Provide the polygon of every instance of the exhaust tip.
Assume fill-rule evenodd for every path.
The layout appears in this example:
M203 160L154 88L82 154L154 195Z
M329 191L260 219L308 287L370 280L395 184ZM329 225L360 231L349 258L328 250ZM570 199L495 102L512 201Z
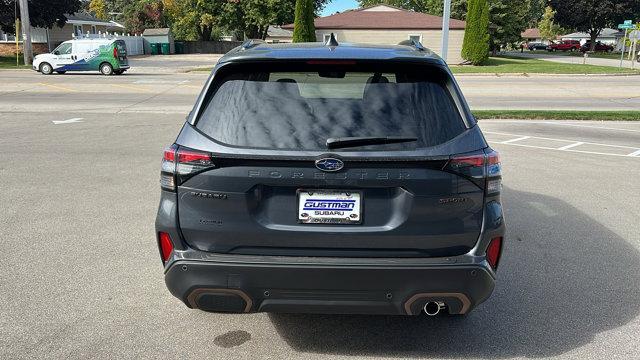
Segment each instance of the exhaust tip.
M445 304L442 302L433 301L429 301L424 305L423 309L424 313L428 315L429 316L434 316L438 315L441 310L445 307Z

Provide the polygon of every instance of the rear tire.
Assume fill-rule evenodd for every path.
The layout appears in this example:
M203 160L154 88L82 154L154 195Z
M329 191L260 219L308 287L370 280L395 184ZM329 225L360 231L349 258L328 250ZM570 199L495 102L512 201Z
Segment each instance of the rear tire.
M45 62L41 64L39 68L40 72L45 75L49 75L52 74L53 70L52 66L48 63Z
M105 62L100 65L100 72L104 75L108 76L113 74L113 68L111 64Z

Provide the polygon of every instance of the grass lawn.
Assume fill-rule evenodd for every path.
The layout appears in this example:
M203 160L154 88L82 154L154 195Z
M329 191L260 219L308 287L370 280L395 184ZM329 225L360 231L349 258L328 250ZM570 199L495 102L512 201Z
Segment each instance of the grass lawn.
M551 74L603 74L622 73L639 74L638 70L634 70L607 66L572 64L567 64L534 59L507 57L490 57L486 64L482 66L472 66L468 65L458 66L449 66L454 74L487 73L493 73L497 74L504 73L538 74L542 73Z
M22 65L24 61L22 56L20 56L20 66L16 67L16 58L13 56L0 56L0 69L14 69L18 68L27 69L31 68L31 66Z
M554 52L550 52L542 50L538 50L534 51L526 51L523 53L539 54L559 56L570 56L583 58L583 53L579 52L569 52L571 51L564 52L560 51ZM620 53L610 52L598 52L594 53L589 53L589 57L597 58L616 59L620 60ZM625 61L627 58L627 52L625 52Z
M477 110L472 112L477 119L523 119L546 120L595 120L618 121L640 121L640 111L583 111L561 110Z

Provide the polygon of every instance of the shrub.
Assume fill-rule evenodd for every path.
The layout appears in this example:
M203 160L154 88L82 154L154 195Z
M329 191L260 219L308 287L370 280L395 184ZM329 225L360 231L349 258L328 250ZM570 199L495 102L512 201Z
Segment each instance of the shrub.
M295 14L293 38L293 42L316 42L314 20L314 4L313 0L296 0Z
M489 35L488 31L489 21L489 6L487 0L469 0L465 32L462 51L462 57L474 65L481 65L488 59L489 51Z

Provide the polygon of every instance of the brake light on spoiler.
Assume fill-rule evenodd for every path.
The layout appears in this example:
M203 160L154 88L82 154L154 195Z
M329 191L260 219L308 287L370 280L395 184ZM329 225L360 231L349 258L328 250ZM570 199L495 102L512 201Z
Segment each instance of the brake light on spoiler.
M205 170L215 167L211 153L185 148L174 144L164 149L161 171L161 177L160 181L162 190L175 191L177 186L181 184L191 176Z

